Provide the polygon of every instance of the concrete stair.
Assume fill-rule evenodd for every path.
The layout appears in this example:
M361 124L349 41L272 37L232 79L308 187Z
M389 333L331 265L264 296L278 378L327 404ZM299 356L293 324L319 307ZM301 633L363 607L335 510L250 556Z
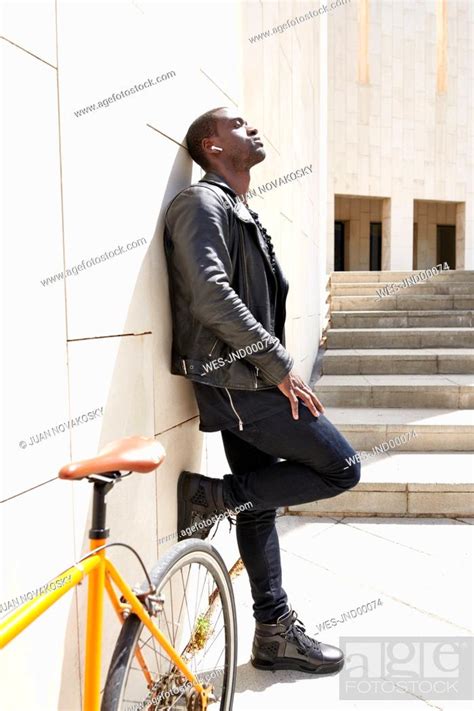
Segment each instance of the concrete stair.
M474 326L474 311L470 310L427 310L369 311L333 311L331 317L332 327L336 329L343 328L349 329L360 328L364 329L383 328L405 328L409 327L424 328L445 327L449 328L460 327L466 328Z
M450 328L446 327L426 328L406 327L404 328L358 328L348 329L344 328L330 329L327 334L327 345L329 349L336 348L340 349L349 348L407 348L474 348L474 331L473 327L461 328Z
M459 295L472 296L472 287L474 282L446 280L440 283L432 283L432 281L424 284L417 284L405 287L399 287L401 294L403 289L409 289L410 295ZM332 292L333 296L345 296L372 295L377 297L384 288L390 286L393 282L384 282L368 283L360 282L353 284L348 284L340 282L333 285Z
M322 365L324 375L350 375L419 374L470 374L474 372L474 348L435 348L411 349L407 348L399 349L355 349L350 348L326 350ZM318 386L322 383L320 379Z
M396 283L417 275L422 276L426 270L409 270L407 271L370 271L336 272L331 272L331 287L341 283L345 284L366 283ZM436 283L447 281L474 283L474 271L464 270L446 270L433 277ZM426 283L432 283L429 279Z
M461 410L426 408L379 408L325 407L327 416L338 428L357 451L370 453L379 445L401 435L408 435L415 430L416 436L390 450L390 454L402 451L433 452L472 452L474 445L474 410ZM314 391L319 394L317 384ZM472 466L470 472L472 481Z
M330 300L331 311L371 311L438 310L450 311L455 310L474 310L474 297L466 295L416 294L401 293L378 299L374 294L364 295L354 295L332 296Z
M317 382L317 391L323 403L328 406L341 407L346 406L368 408L409 408L415 404L419 408L464 409L474 409L474 375L465 374L455 375L436 374L425 375L390 374L386 375L325 375Z
M474 515L474 271L445 271L423 283L402 287L400 282L421 272L338 272L331 275L329 301L330 315L321 375L313 388L325 406L326 414L359 453L362 461L362 480L355 489L335 498L308 504L307 511L324 515L337 513L354 515ZM398 283L396 294L379 296L383 287Z
M310 504L291 507L292 511L324 516L334 515L369 516L367 515L419 517L425 516L454 517L471 517L474 485L465 481L465 472L472 467L472 454L464 452L399 452L383 456L379 455L363 462L363 479L356 488L331 499L312 502Z

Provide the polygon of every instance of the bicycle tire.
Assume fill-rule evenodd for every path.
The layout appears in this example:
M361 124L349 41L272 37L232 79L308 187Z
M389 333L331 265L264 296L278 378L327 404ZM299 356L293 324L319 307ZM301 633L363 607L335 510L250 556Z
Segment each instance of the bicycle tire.
M221 597L226 635L225 656L226 671L224 675L222 696L220 706L212 704L208 707L214 711L232 711L235 688L237 660L237 622L235 601L230 577L223 559L216 549L209 543L195 539L188 539L177 543L161 558L157 562L150 572L150 577L157 590L170 578L174 568L178 569L189 563L200 563L216 575L215 580ZM129 670L133 659L136 646L144 626L140 619L134 614L130 614L123 624L114 649L107 676L100 711L124 711L123 701ZM143 590L149 589L146 581L143 585Z

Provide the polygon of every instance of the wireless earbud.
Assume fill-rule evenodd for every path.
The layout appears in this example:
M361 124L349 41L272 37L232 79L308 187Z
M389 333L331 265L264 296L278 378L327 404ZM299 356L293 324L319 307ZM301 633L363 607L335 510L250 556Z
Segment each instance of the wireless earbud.
M222 152L223 150L222 148L212 145L211 148L214 152Z

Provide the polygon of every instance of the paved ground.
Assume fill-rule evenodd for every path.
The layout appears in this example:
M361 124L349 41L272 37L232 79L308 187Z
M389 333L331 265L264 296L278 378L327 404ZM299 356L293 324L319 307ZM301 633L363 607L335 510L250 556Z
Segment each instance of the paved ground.
M278 527L282 552L283 580L290 602L306 626L308 633L315 633L319 640L337 645L343 636L425 636L468 637L473 635L473 596L474 519L323 517L291 515L278 518ZM237 688L233 711L433 711L473 711L473 701L430 700L425 692L418 697L402 692L398 701L339 700L340 675L320 678L293 672L266 672L254 669L249 662L254 629L249 582L245 569L234 582L239 624L239 650ZM207 435L205 451L207 474L220 477L228 468L219 433ZM222 521L213 542L230 568L239 556L233 528L230 536L228 523ZM471 460L443 457L441 470L435 470L435 476L463 480L472 469ZM424 472L440 465L440 455L426 455L421 461L417 455L410 454L419 472L417 480L423 481ZM340 623L343 614L375 599L381 602L371 611ZM319 629L324 622L334 617L337 624L331 628ZM383 460L386 468L394 464L396 458Z
M448 638L472 635L473 587L471 578L473 553L473 519L318 518L305 516L283 516L278 519L285 587L290 601L311 634L315 633L320 640L338 645L341 636L444 636ZM347 709L361 711L411 711L435 709L462 711L473 708L473 701L428 700L429 694L414 694L402 691L398 701L339 700L339 675L321 678L294 672L265 672L254 669L249 660L254 627L248 578L244 570L234 583L239 621L239 654L237 690L233 711L302 711ZM372 600L380 600L373 610L342 622L342 614ZM319 631L318 626L335 617L335 627Z

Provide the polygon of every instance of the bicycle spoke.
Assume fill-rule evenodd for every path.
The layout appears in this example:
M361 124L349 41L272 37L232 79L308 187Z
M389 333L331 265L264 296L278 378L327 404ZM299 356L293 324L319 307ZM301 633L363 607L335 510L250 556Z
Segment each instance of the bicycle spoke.
M170 588L171 608L171 616L172 626L173 630L177 630L177 628L174 622L174 613L173 592L173 588L171 584L171 581L169 581ZM175 646L176 640L175 636L173 634L173 646Z
M224 587L215 567L209 567L210 554L200 550L195 553L195 560L185 559L173 568L156 583L157 595L163 597L164 603L154 619L155 626L161 630L200 684L213 689L215 702L208 707L214 711L226 708L233 693L233 677L235 666L235 658L229 650L235 647L231 630L235 628L235 619L229 606L229 587ZM140 623L136 635L131 641L142 656L149 675L145 676L143 666L133 656L123 678L121 704L115 711L130 711L134 704L143 711L157 711L164 708L175 711L186 711L194 696L199 697L186 676L167 654L154 634Z
M155 647L151 647L149 643L148 642L142 646L142 648L143 650L143 647L147 647L149 649L153 652L154 652L156 658L156 649ZM169 657L160 652L159 651L160 656L162 656L165 660L169 661ZM153 643L155 642L155 638L153 637L150 638L153 639Z
M203 656L201 661L203 661L207 655L214 644L216 639L218 638L222 630L215 636L215 637L213 641L209 646L209 647L206 652Z
M188 608L186 592L184 594L184 602L185 602L188 619L189 626L190 630L190 634L193 635L194 631L194 627L195 626L191 625L191 622L189 618L189 608ZM182 575L182 568L181 570L181 577ZM188 575L188 580L189 578L189 573Z
M178 618L178 624L177 628L178 630L181 625L181 621L180 623L181 618L181 614L183 610L185 595L183 592L183 599L182 599L179 613ZM187 583L189 581L190 569L189 567ZM182 579L182 567L179 572L180 572L181 577ZM183 586L183 590L185 591L186 587L187 586Z
M165 609L162 613L167 627L168 633L168 638L170 642L174 647L175 645L175 631L173 627L173 621L172 624L172 630L170 630L168 620ZM166 594L165 596L164 591L160 590L160 595L163 594L166 600ZM171 596L172 594L172 587L170 586Z
M186 586L183 586L184 589L183 602L186 608L187 615L190 631L194 630L189 617L189 610L187 602L187 594L186 596L187 583ZM189 570L188 575L188 580L189 582L189 577L191 570L190 566L188 566ZM182 572L182 568L180 572L181 574L181 578L183 577Z
M200 601L200 597L198 601L198 599L196 600L195 615L194 614L195 620L197 617L198 608ZM198 572L198 580L196 586L198 589L200 576L201 570L201 566L199 563Z

